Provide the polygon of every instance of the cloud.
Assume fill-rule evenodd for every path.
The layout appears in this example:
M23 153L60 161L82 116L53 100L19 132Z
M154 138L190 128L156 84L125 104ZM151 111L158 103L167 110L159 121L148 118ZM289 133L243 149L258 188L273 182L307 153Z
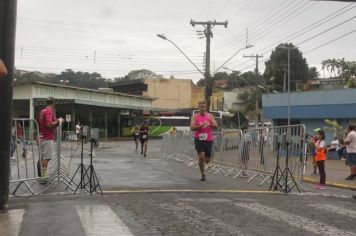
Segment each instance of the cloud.
M104 44L110 44L119 45L123 45L128 43L127 40L114 38L103 38L105 39L101 39L100 42Z

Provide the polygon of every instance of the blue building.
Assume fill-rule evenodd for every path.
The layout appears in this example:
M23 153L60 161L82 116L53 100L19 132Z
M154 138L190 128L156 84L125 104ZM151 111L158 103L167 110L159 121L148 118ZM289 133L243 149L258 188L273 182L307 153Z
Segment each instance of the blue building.
M324 90L301 92L295 92L291 93L290 106L291 124L304 124L308 132L312 133L315 128L319 128L324 129L325 125L325 119L336 120L341 125L346 128L349 123L356 123L356 89L338 89L336 90ZM272 119L274 125L286 125L288 117L288 93L278 93L276 94L263 94L262 99L263 116L266 118ZM329 142L333 137L331 132L326 132L327 142Z

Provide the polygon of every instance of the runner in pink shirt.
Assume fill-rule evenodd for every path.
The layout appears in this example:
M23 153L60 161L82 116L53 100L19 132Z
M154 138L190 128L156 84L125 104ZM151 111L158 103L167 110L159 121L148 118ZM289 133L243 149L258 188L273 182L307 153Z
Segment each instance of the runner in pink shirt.
M218 128L217 123L214 118L210 113L206 112L207 106L205 102L200 102L198 107L199 109L199 113L193 115L191 119L191 130L196 132L194 134L195 148L198 153L199 157L199 163L200 171L202 176L201 181L205 181L206 178L205 173L204 164L209 163L211 156L213 139L212 128Z

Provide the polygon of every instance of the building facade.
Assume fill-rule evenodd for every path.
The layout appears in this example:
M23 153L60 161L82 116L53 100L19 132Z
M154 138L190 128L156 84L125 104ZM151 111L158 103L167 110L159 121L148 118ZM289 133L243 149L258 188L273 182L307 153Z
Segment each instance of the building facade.
M154 78L150 77L148 78L118 82L111 84L110 87L116 92L121 92L129 94L151 97L155 98L152 103L152 106L157 109L167 110L174 109L187 109L191 108L194 99L192 95L193 86L195 86L190 79L176 79Z
M303 124L306 126L307 132L313 133L313 130L317 128L325 129L327 125L325 122L326 119L336 121L345 128L346 128L349 123L356 123L356 89L338 89L336 90L325 90L302 92L292 92L290 98L290 112L291 124ZM288 114L288 93L280 93L278 94L263 94L262 99L263 113L264 117L268 118L273 120L274 125L283 125L287 124ZM327 131L327 141L331 140L333 135L332 131Z
M81 88L62 85L39 82L30 82L26 83L18 83L14 85L13 102L13 116L19 118L29 118L34 119L38 113L45 105L45 101L47 97L51 96L56 99L56 116L65 118L70 116L72 122L65 124L73 130L76 121L80 121L82 124L101 129L105 134L106 137L115 137L120 136L123 121L122 116L131 112L138 111L149 110L153 110L152 102L154 99L149 97L125 94L121 93Z

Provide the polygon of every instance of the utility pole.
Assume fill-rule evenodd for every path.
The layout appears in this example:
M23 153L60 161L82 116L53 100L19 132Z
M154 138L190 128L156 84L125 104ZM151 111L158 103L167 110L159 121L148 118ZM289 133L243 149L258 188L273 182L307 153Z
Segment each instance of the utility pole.
M210 108L210 98L212 94L212 81L210 71L210 48L211 38L213 37L212 28L213 26L220 25L227 27L228 23L227 21L223 22L212 21L200 22L195 21L191 20L190 24L194 27L196 26L194 25L203 25L205 28L204 32L206 39L206 43L205 64L205 74L204 72L206 86L205 87L205 102L206 100L208 111Z
M10 156L11 124L12 111L13 79L15 42L16 24L17 0L0 0L0 58L3 60L8 72L6 76L0 79L0 108L1 112L0 119L0 188L0 210L5 207L8 200L9 188L9 184L10 164L9 166Z
M259 58L261 58L264 56L262 55L257 55L259 54L253 55L253 54L251 55L247 55L249 56L244 55L243 57L248 58L255 58L256 60L256 67L255 69L256 81L259 75ZM258 86L256 89L256 97L255 106L256 116L255 127L258 127L259 123L259 107L257 95L258 91Z

